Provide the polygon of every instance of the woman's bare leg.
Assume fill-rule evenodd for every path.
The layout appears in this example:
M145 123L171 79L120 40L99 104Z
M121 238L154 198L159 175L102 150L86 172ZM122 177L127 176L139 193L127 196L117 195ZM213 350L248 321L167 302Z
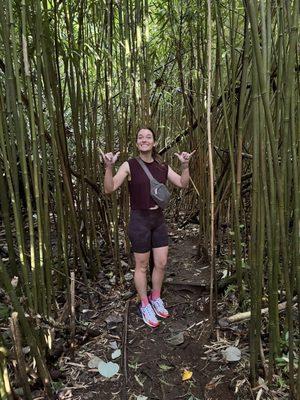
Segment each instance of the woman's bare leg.
M167 263L168 251L168 246L164 246L166 247L154 248L153 249L153 253L154 267L152 275L152 292L158 292L160 293L165 273L165 268Z
M150 254L150 252L146 252L148 253L134 253L135 263L134 281L137 292L141 299L147 298L147 272Z

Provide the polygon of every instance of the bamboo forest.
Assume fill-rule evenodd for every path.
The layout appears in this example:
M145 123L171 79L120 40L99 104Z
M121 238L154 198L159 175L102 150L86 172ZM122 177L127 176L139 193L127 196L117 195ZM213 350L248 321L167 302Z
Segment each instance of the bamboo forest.
M300 259L300 93L299 0L1 0L0 21L0 400L62 399L139 400L232 400L300 399L300 334L299 329ZM147 165L146 153L150 164L167 173L170 200L164 211L157 205L134 210L133 198L150 198L150 181L138 165L146 186L133 186L135 160ZM152 229L149 250L134 250L128 228L135 212L161 215L168 229L168 246L156 244ZM161 296L167 309L165 315L158 314L155 304L161 293L155 295L154 276L161 270L164 278ZM139 144L145 133L159 158ZM170 251L160 270L157 255L162 248ZM143 298L138 276L143 278L151 297ZM152 312L155 324L151 325L145 316L146 308ZM146 236L137 230L133 234L141 242Z

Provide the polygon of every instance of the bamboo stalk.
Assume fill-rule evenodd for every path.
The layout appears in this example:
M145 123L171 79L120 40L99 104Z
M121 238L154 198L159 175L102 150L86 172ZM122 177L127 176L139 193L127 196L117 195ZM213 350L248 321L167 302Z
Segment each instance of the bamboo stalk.
M43 261L44 257L43 244L44 240L43 237L42 216L41 197L40 178L39 180L40 169L40 165L38 151L36 130L33 100L32 86L30 72L30 68L28 56L27 34L26 29L26 5L25 0L22 0L21 6L22 28L22 42L23 58L26 87L28 94L29 115L30 123L33 164L33 187L37 214L38 232L38 257L36 257L35 253L32 249L32 247L35 248L34 237L31 239L31 253L32 251L31 263L34 256L35 261L32 265L36 283L36 296L37 306L36 310L39 312L46 313L46 299L44 295L45 289L45 281L43 267ZM27 211L33 213L33 209ZM31 215L28 220L31 221L32 217ZM33 231L30 235L34 235Z
M14 308L18 314L21 327L22 331L26 338L36 362L40 378L41 378L47 394L51 398L53 394L51 386L51 379L43 358L42 352L37 341L34 333L31 328L27 319L26 319L24 311L20 304L12 286L10 282L9 277L4 267L1 258L0 261L0 277L5 289L9 295Z
M31 400L32 398L31 392L26 371L26 365L22 349L22 340L21 333L19 328L18 319L18 314L15 312L13 312L10 319L10 327L12 334L14 343L16 359L17 363L17 367L20 379L20 383L22 386L26 399Z
M0 398L4 400L13 400L13 397L7 368L6 359L8 355L8 352L4 346L3 343L2 337L0 335Z
M14 76L16 91L16 102L14 106L16 110L15 112L18 118L15 122L17 123L17 129L16 136L21 164L23 184L24 184L25 195L29 228L30 250L30 265L32 276L32 294L34 309L38 311L38 291L37 287L39 279L38 276L39 272L36 263L35 237L34 236L33 211L31 198L30 183L30 178L27 164L26 145L26 136L25 122L21 108L22 104L21 87L21 80L19 74L15 72ZM13 28L14 24L13 5L11 0L6 0L6 6L10 27L10 37L12 49L12 61L15 71L18 71L19 65L17 51L17 45L15 32ZM27 74L27 67L25 64L25 74ZM26 48L24 47L24 51L26 52Z
M258 309L256 305L256 301L258 297L257 286L257 278L258 272L257 267L258 261L257 257L258 237L258 231L257 222L259 215L259 126L257 118L253 118L253 123L252 128L254 133L253 154L253 171L252 194L251 232L250 252L251 274L250 278L251 286L251 311L250 334L250 373L252 385L254 385L256 381L258 352L257 343L257 339L260 334L257 330L256 327L258 317L257 315ZM253 116L259 115L258 81L257 83L257 70L254 64L252 73L253 91L253 104L252 108Z
M6 238L6 242L8 247L8 251L11 269L9 272L11 276L18 276L18 269L16 261L16 256L14 248L14 241L11 229L10 214L9 209L8 188L6 182L4 178L4 172L0 164L0 186L3 190L0 190L0 198L1 214L3 219Z
M5 55L6 65L8 69L6 77L6 89L11 95L6 97L6 105L0 91L0 142L6 178L12 204L15 224L19 255L22 271L22 278L29 306L33 308L33 303L31 287L29 280L29 266L25 255L26 251L25 246L25 236L23 224L23 219L21 214L20 193L19 187L17 161L14 130L14 125L11 117L8 118L8 125L6 125L6 121L5 104L7 108L8 116L13 115L16 123L18 123L18 116L16 110L15 104L12 104L12 99L16 98L16 94L14 80L14 75L12 63L11 52L9 46L9 35L7 9L5 7L5 12L0 13L0 18L5 47ZM8 135L9 129L11 132L11 141Z
M211 8L211 4L210 0L207 1L208 19L207 23L208 29L208 62L207 66L208 74L207 101L207 132L208 144L209 166L210 188L210 222L211 226L210 237L210 264L211 268L210 281L210 318L213 322L214 304L214 288L216 276L215 267L215 224L214 217L215 213L214 206L214 171L212 146L212 141L211 122L210 118L211 102L211 86L212 64L211 23L212 25Z
M75 275L74 271L71 272L71 276L70 297L70 332L71 348L72 352L74 350L75 342L74 343L75 337Z
M51 260L53 256L50 241L50 234L51 224L49 216L49 184L47 162L48 160L46 147L45 126L43 115L42 66L42 44L41 46L42 39L41 35L42 31L42 23L41 6L40 2L35 2L36 22L36 41L37 63L37 112L39 116L38 123L38 131L40 139L40 143L42 158L42 180L41 185L43 208L40 220L42 220L42 240L41 240L43 248L45 263L44 262L45 276L45 284L46 294L45 298L47 306L47 310L46 315L51 316L53 285L51 271Z

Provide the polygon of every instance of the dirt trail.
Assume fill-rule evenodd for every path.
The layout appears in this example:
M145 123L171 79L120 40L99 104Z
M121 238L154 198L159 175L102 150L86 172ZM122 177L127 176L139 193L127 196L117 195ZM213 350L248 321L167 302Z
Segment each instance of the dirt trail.
M146 326L138 315L136 298L127 299L127 310L119 292L115 299L114 307L104 309L101 316L102 320L103 334L87 343L78 350L69 371L69 392L65 390L61 393L61 399L73 398L71 399L140 400L152 399L163 400L183 399L187 400L218 399L227 400L234 399L234 386L232 382L236 365L222 360L221 352L210 351L211 339L214 335L210 335L208 318L209 314L209 299L208 295L209 267L200 263L196 256L196 237L182 237L171 234L170 255L163 295L172 317L161 321L160 326L154 330ZM111 347L112 340L116 342L122 353L121 357L113 361L120 365L120 373L109 379L101 377L98 371L87 367L88 362L94 355L110 362L112 351ZM122 321L113 317L110 323L103 325L103 318L114 316L118 306ZM184 370L192 372L191 378L185 381L181 378ZM126 337L126 349L123 343Z

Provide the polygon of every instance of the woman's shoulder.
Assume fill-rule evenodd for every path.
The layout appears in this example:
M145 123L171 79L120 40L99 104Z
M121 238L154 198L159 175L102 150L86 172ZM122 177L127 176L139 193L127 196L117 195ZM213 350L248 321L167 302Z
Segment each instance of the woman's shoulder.
M132 157L128 159L127 162L129 166L130 167L128 168L133 167L138 163L135 157Z
M128 167L129 175L130 175L136 171L138 163L135 157L133 157L129 158L126 162Z
M130 167L128 162L127 160L123 162L120 166L118 171L125 172L126 174L130 174Z

